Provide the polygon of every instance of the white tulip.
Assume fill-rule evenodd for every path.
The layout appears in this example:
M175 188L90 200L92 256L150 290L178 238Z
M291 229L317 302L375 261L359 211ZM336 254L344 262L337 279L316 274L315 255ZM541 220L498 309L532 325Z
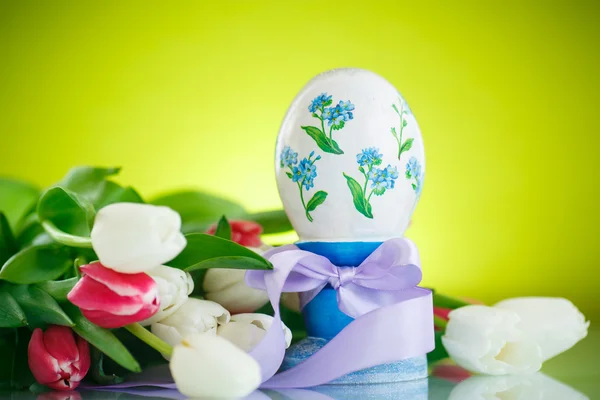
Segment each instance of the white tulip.
M218 327L217 331L217 335L226 339L233 343L242 349L248 352L254 348L262 339L265 336L266 332L272 325L274 318L268 315L253 313L239 314L232 316L230 322ZM286 348L290 346L292 338L291 330L282 323L285 335L286 343Z
M511 310L475 305L455 309L449 315L449 320L445 334L442 338L443 344L451 358L460 366L473 372L494 375L532 373L541 369L542 357L540 347L516 326L520 321L519 316Z
M140 322L143 326L147 326L164 319L175 313L184 303L188 299L188 295L191 294L194 288L194 283L190 274L182 270L165 266L164 265L147 272L157 284L159 292L160 306L159 311L148 319Z
M92 245L102 264L106 267L122 273L134 273L145 272L159 266L176 257L186 247L186 241L181 231L181 219L178 213L167 207L133 203L116 203L104 207L97 213L91 235Z
M193 334L185 337L181 344L175 345L170 364L171 373L179 391L186 396L193 398L213 398L217 397L238 398L246 396L258 388L261 382L261 373L259 364L249 355L225 339L216 336L197 334Z
M188 298L178 310L170 316L162 320L151 325L151 332L172 346L178 345L186 336L197 333L215 336L217 332L217 325L229 322L230 316L228 311L218 304L211 301Z
M537 342L541 349L543 362L571 348L578 342L587 336L589 322L586 322L585 317L571 302L563 298L552 298L530 297L528 298L517 298L505 300L498 303L493 307L514 311L521 319L517 326L521 330L527 333L531 338Z
M245 276L246 270L234 269L224 269L214 268L207 271L204 278L203 285L204 295L206 299L214 301L222 305L233 314L253 312L265 305L269 300L267 292L250 287L245 284Z
M459 383L450 393L448 400L499 400L503 399L522 400L586 400L589 398L570 387L548 377L541 373L518 376L473 376Z

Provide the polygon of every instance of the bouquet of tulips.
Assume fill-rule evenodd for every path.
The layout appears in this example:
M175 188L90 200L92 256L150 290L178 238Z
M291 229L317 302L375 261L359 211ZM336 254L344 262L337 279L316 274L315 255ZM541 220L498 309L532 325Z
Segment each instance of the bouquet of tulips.
M87 376L91 384L112 384L121 382L126 372L139 372L148 366L164 363L171 357L174 345L179 344L183 336L194 332L224 337L241 348L249 350L259 339L271 321L268 307L263 309L266 313L248 314L268 304L267 293L245 286L243 279L246 269L268 269L273 267L260 255L267 246L260 239L261 234L289 231L291 227L283 211L252 214L236 203L204 193L192 191L175 192L146 202L133 188L120 185L111 180L119 168L75 167L60 182L41 192L28 183L0 178L0 340L0 388L40 388L39 384L57 390L73 390ZM298 336L303 334L300 315L289 310L283 313ZM230 223L222 215L237 219Z
M25 182L0 179L0 355L0 388L29 388L33 390L74 390L85 379L90 386L119 384L128 374L166 363L179 390L188 396L243 396L261 385L260 367L248 353L264 336L274 319L266 292L245 286L245 270L274 268L261 254L270 247L261 241L261 234L286 232L293 228L282 210L253 214L231 201L196 191L176 192L146 201L131 187L124 187L111 180L119 168L76 167L55 185L41 192ZM536 372L543 362L571 347L586 335L589 324L577 309L565 299L527 298L506 300L491 307L434 293L435 350L428 354L430 364L448 358L472 372L496 375ZM281 311L287 345L305 335L297 294L285 294Z

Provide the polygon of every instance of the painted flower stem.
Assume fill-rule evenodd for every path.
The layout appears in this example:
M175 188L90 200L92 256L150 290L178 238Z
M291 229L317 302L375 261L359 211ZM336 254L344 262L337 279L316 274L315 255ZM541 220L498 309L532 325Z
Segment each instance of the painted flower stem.
M124 326L125 329L144 342L162 354L167 356L171 356L174 348L159 338L143 327L138 323L128 325Z
M303 185L306 178L305 178L301 181L303 182L297 182L299 188L301 201L303 206L305 210L305 214L307 218L310 222L313 222L313 219L307 209L304 198L303 194L302 185Z

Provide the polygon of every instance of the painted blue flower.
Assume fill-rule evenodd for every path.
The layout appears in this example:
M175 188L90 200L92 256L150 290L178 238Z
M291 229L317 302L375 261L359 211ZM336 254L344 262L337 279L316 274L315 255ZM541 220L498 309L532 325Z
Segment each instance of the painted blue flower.
M345 101L340 101L338 105L340 107L346 112L353 111L355 108L354 104L351 103L349 99L348 101L344 102Z
M385 168L373 168L369 173L368 177L371 182L371 186L374 194L380 196L384 194L386 190L395 188L395 181L399 176L397 168L389 165Z
M357 163L361 166L370 168L375 165L379 165L382 163L382 159L383 155L379 153L379 149L374 147L368 147L370 148L362 149L361 153L357 154Z
M417 196L420 196L422 189L422 176L421 178L415 179L415 183L412 184L412 186Z
M320 95L314 98L308 108L308 110L312 113L314 113L322 108L331 104L332 102L332 96L328 96L327 93L321 93Z
M292 167L292 166L297 164L298 160L297 159L298 153L294 152L289 146L285 146L281 153L280 158L280 165L283 169L284 166Z
M302 169L300 167L296 166L292 168L292 176L291 178L293 182L295 182L302 181L304 178L304 173Z
M416 178L420 176L421 174L421 166L419 162L415 156L411 157L406 165L406 177L407 179Z

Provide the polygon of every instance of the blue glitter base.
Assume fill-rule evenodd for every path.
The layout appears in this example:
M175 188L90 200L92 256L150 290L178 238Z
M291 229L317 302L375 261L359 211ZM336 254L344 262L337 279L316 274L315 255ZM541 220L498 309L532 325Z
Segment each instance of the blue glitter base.
M377 384L378 383L388 383L410 381L426 378L428 373L426 355L421 356L408 359L388 364L373 367L348 374L329 383L329 385ZM301 363L323 347L329 341L323 338L307 337L289 348L287 352L280 370L287 370ZM415 385L407 385L406 389L411 391L415 390L421 393L422 389L422 385L415 383ZM425 395L427 394L427 381L424 379ZM397 398L405 398L401 396Z

